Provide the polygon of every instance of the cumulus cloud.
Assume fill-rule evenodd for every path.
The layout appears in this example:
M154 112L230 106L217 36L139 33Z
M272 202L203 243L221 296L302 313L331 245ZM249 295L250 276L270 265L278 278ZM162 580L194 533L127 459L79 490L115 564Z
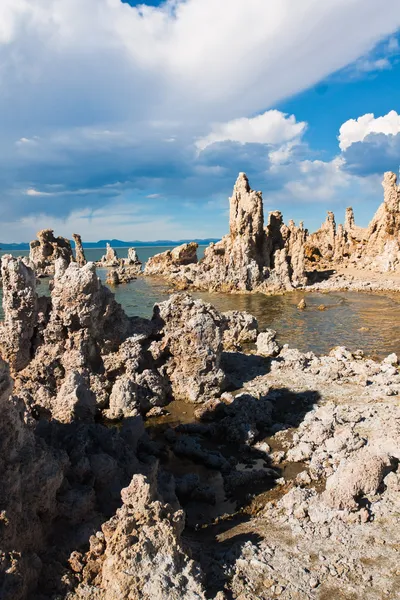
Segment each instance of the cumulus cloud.
M312 85L369 52L382 39L393 34L400 25L400 6L397 0L310 0L303 2L284 0L168 0L158 7L134 6L114 0L2 0L0 6L0 187L3 219L16 223L22 216L37 224L38 214L44 227L48 218L65 220L82 210L95 211L121 202L148 203L147 196L159 195L158 214L168 215L178 201L205 203L219 194L228 195L237 170L251 170L257 188L268 178L270 188L282 185L281 175L299 145L305 124L271 109L277 102ZM87 231L97 231L95 218ZM3 237L12 233L7 225ZM163 233L154 229L153 237Z
M371 134L395 135L400 133L400 116L394 109L383 116L375 118L373 113L366 114L355 119L351 119L342 124L340 128L338 137L341 150L346 150L354 143L363 141Z
M270 110L251 118L244 117L227 122L214 125L211 132L206 136L196 141L197 148L201 150L216 142L230 141L242 143L255 143L277 145L300 137L305 130L306 126L306 122L297 122L294 115L289 116L277 110Z

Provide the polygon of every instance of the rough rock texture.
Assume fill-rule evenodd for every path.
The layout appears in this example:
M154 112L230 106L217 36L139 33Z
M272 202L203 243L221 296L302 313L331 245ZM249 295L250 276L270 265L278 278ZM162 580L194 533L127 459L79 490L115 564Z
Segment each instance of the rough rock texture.
M79 266L83 266L87 263L82 244L81 236L79 234L74 233L72 236L75 243L75 259L77 263Z
M180 245L172 250L168 250L162 253L156 254L147 261L144 271L146 275L161 275L177 269L183 265L193 264L197 263L197 252L198 244L194 242L191 242Z
M304 244L306 233L302 226L296 227L292 221L288 226L283 224L282 215L278 212L270 214L268 225L264 230L264 221L262 193L251 190L246 174L241 173L236 181L230 201L230 233L220 241L207 247L203 259L197 264L178 263L166 252L150 259L145 268L145 274L157 274L167 277L178 287L216 290L236 292L286 290L306 283L304 268Z
M137 278L137 276L141 274L142 270L142 264L139 259L137 254L135 248L129 248L127 258L118 259L116 255L109 254L109 258L103 256L102 260L107 266L118 265L108 271L106 281L110 285L115 286L123 283L127 283ZM99 262L100 266L104 266L103 262Z
M224 349L241 348L244 344L256 341L258 332L258 322L254 316L244 311L228 311L221 314L225 322L225 326L223 334L223 343Z
M175 294L166 301L154 306L153 323L162 336L161 340L152 344L151 350L155 359L166 358L164 370L170 380L174 397L195 402L201 402L219 394L222 388L224 380L224 374L220 367L223 344L224 319L212 306L185 294Z
M321 262L324 268L331 267L344 262L356 265L360 268L382 273L399 270L400 262L400 192L397 182L397 176L391 172L386 172L383 179L384 199L373 218L368 227L364 229L355 225L353 208L347 208L345 218L344 226L340 225L336 228L335 218L332 212L328 212L327 220L317 232L311 234L307 238L305 249L306 256L310 262Z
M68 600L88 599L92 600L178 600L184 598L190 600L204 600L205 596L201 582L201 574L199 569L183 550L180 539L184 526L184 512L163 501L157 492L157 484L153 473L149 478L142 475L135 475L128 487L123 489L121 493L123 504L111 520L103 524L102 531L91 537L90 550L81 560L78 568L81 570L83 582L74 593L68 595Z
M262 356L269 357L276 356L279 352L281 348L276 340L276 331L268 329L258 335L256 340L257 352Z
M224 375L220 365L224 345L238 346L247 341L254 341L258 325L252 316L237 312L222 315L210 305L186 295L176 295L155 307L152 321L127 317L108 289L99 281L93 262L80 267L74 262L67 266L62 260L58 260L50 297L37 299L34 274L21 260L8 257L3 261L4 294L3 303L5 319L0 331L2 353L18 374L16 387L27 404L41 413L50 413L62 423L74 421L92 422L101 411L111 420L144 413L157 406L162 406L172 397L197 402L219 395L223 387Z
M106 248L106 253L102 257L100 260L99 265L103 267L115 267L119 266L119 259L117 254L115 250L111 247L109 243L107 241Z
M31 265L34 269L38 277L48 276L54 274L54 266L57 259L61 258L68 263L73 261L73 255L70 243L66 238L60 237L55 237L52 229L45 229L37 232L37 240L30 242L30 249L29 260Z
M0 597L4 600L21 600L27 598L29 592L36 586L42 566L38 553L44 549L47 534L52 520L57 512L56 495L60 488L63 480L62 465L65 459L45 446L39 439L35 438L29 417L21 400L11 395L12 385L5 363L0 359Z
M32 347L32 341L37 323L38 313L38 300L36 292L36 280L35 273L20 259L16 259L9 255L4 255L1 261L1 273L2 277L4 320L0 325L0 351L3 358L7 360L13 370L17 371L22 369L31 361Z

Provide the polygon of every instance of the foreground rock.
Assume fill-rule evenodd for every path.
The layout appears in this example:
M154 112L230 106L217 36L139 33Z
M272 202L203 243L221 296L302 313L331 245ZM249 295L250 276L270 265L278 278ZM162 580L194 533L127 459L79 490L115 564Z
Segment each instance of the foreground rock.
M187 555L181 546L180 539L184 526L184 512L177 507L165 502L158 493L155 472L149 477L135 475L128 487L122 490L121 495L123 504L111 520L103 524L102 531L91 537L89 552L84 556L71 558L78 573L77 578L83 581L76 591L68 596L68 600L88 599L95 600L163 600L167 599L178 600L185 598L192 600L204 600L205 596L201 582L202 576L199 568Z
M398 522L400 490L400 376L398 356L392 354L380 363L364 358L362 353L336 346L326 357L279 346L272 330L259 333L256 321L246 313L219 313L210 305L183 293L155 306L152 320L127 317L108 289L101 284L91 263L81 267L58 259L50 298L37 298L33 271L19 259L4 257L3 264L5 322L0 327L1 352L11 367L0 362L0 596L6 600L55 600L112 600L233 598L251 600L279 598L290 600L363 597L367 600L396 598L400 541ZM198 403L194 418L166 417L145 431L142 416L174 399ZM119 420L118 427L100 425L105 418ZM247 354L236 350L254 342ZM15 379L13 390L8 368ZM176 496L185 507L186 519ZM176 467L177 480L170 475Z
M45 229L37 232L37 240L30 242L30 247L29 262L34 269L38 277L45 277L53 274L56 260L60 258L69 264L73 259L73 255L70 243L66 238L60 237L55 237L52 229Z

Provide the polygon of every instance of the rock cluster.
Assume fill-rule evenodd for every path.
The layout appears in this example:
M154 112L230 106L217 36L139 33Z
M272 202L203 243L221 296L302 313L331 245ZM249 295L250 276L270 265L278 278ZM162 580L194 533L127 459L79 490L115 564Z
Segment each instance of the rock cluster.
M155 406L162 406L170 396L193 402L203 401L218 395L224 387L224 376L220 364L224 347L239 347L246 341L254 340L257 334L257 322L253 317L239 312L221 314L210 305L186 295L177 295L155 306L152 321L128 318L110 292L99 280L93 262L81 267L58 260L50 298L37 298L34 272L20 260L7 255L2 261L4 287L3 304L5 318L0 327L0 351L17 376L16 385L27 404L42 412L50 411L61 423L79 419L90 423L100 411L114 419L148 412Z
M116 252L107 241L106 246L106 252L101 258L99 262L99 266L106 267L118 267L120 263L119 260L118 256Z
M60 237L55 237L52 229L45 229L37 232L37 239L30 242L30 247L29 262L34 269L38 277L45 277L53 274L55 262L59 257L68 263L74 260L70 242L66 238Z
M355 225L353 209L347 207L344 225L336 226L334 214L329 211L327 219L318 231L309 235L306 242L306 257L312 263L321 262L325 268L346 261L361 268L383 273L390 271L398 270L400 263L400 190L397 184L397 176L391 172L385 172L383 180L384 200L367 228L362 228Z
M37 297L35 272L20 259L7 256L2 259L4 321L0 328L0 593L5 600L49 599L86 600L147 600L224 598L300 600L362 596L368 600L396 597L400 541L397 523L400 506L400 366L395 353L378 363L343 347L336 347L325 357L279 345L274 330L258 331L257 321L250 314L232 311L222 314L210 305L187 294L176 294L155 306L152 319L128 318L107 288L97 278L95 265L57 260L50 298ZM194 418L177 424L174 416L145 430L142 415L152 415L171 400L195 402ZM274 214L270 220L269 238L280 235L287 245L274 251L292 251L303 235ZM211 544L207 529L196 537L195 528L215 520ZM224 512L236 512L241 507L248 518L225 521ZM244 222L250 239L258 239L250 225ZM176 481L170 474L178 461ZM184 536L185 519L192 532Z
M128 258L118 259L118 267L110 269L107 274L106 283L114 286L123 283L127 283L137 278L137 277L142 271L142 264L137 255L135 248L128 248Z
M292 220L288 226L284 225L281 213L277 211L270 214L267 227L264 228L263 202L261 192L253 191L245 174L241 173L236 181L230 203L230 233L219 242L210 244L205 251L204 257L198 264L194 259L183 261L181 257L183 250L188 251L193 244L188 244L150 259L145 268L145 274L156 274L168 277L176 286L236 292L286 290L305 284L306 280L304 268L304 245L306 233L301 223L297 228Z

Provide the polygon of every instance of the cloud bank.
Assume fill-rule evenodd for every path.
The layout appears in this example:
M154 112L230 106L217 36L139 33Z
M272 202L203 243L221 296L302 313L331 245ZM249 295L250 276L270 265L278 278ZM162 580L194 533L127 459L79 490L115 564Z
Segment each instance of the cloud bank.
M113 0L1 0L0 11L0 191L3 225L0 236L3 241L22 239L32 227L54 223L68 236L67 228L81 216L81 232L85 239L97 239L104 226L99 211L108 210L110 215L122 206L132 217L130 237L163 237L163 223L186 238L194 218L206 236L224 233L226 198L238 171L248 170L255 188L266 190L266 203L286 198L289 193L303 201L313 194L312 168L336 173L330 162L317 166L304 141L305 123L273 109L276 103L317 83L323 78L368 54L379 42L394 34L400 25L399 0L309 0L295 3L290 0L169 0L159 7L135 6ZM358 142L364 145L368 135L359 123L342 132L347 172L342 167L336 189L341 190L355 161L348 153ZM113 235L122 237L122 224L112 221ZM144 229L139 219L150 223Z

